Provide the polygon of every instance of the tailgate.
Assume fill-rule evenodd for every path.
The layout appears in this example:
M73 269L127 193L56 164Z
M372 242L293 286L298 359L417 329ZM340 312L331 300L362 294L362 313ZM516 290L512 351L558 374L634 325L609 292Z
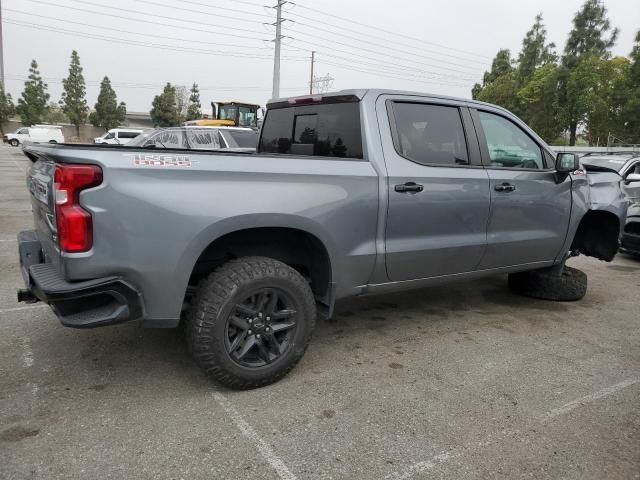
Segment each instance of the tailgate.
M27 186L30 192L30 195L35 228L38 238L42 245L47 262L59 263L59 252L57 248L57 232L55 220L54 189L55 163L51 160L42 155L35 154L31 151L29 157L34 161L27 173Z

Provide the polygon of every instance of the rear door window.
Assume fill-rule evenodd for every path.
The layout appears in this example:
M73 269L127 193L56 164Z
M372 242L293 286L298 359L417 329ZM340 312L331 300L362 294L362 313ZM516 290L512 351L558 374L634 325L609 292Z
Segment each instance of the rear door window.
M336 103L277 108L268 110L265 118L260 141L260 151L266 153L290 154L301 156L312 156L354 158L363 158L359 103L355 102Z
M410 160L423 165L446 166L458 166L469 165L469 158L462 121L458 107L429 104L396 102L392 105L395 124L394 143L397 152L402 156Z

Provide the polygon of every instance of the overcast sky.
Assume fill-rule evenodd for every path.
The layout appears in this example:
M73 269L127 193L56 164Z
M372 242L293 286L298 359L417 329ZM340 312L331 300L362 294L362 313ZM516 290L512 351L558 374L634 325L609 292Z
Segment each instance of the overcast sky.
M86 79L89 105L93 108L98 92L98 84L104 75L109 75L120 100L125 101L129 111L149 111L153 98L167 81L179 85L200 84L203 107L213 100L241 100L264 104L271 96L273 43L262 41L274 37L273 28L263 24L274 20L274 11L263 7L266 2L255 0L2 0L5 74L7 89L16 98L20 95L31 59L37 59L53 100L60 99L62 77L66 76L71 50L78 50ZM284 41L282 67L281 96L305 94L308 90L311 49L317 51L316 73L321 76L329 74L334 78L333 89L373 87L413 90L468 97L473 83L479 80L498 49L509 48L516 57L522 40L538 12L543 14L550 39L562 50L575 12L581 7L582 0L535 0L526 2L510 0L385 0L296 0L297 5L286 5L284 17L296 21L283 24ZM640 27L640 7L637 0L605 0L612 24L621 30L614 55L628 55L636 32Z

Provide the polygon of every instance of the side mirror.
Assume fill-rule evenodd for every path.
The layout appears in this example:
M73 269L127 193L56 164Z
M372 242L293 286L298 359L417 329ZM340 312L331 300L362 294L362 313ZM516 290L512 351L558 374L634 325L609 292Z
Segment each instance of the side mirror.
M580 169L579 156L574 153L562 152L557 154L556 161L556 168L557 172L562 173L570 173Z
M640 173L632 173L628 175L627 176L625 180L625 183L640 182Z

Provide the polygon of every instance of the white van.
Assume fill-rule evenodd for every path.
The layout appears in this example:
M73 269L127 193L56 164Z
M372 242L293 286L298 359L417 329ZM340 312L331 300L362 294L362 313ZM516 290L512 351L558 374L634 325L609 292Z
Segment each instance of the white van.
M62 127L55 125L35 125L31 127L24 127L20 128L13 133L9 133L4 136L3 141L13 146L18 146L26 141L46 143L64 143L64 137L62 133Z
M127 143L144 131L141 129L128 129L116 128L110 130L102 136L94 139L94 144L113 144L122 145Z

